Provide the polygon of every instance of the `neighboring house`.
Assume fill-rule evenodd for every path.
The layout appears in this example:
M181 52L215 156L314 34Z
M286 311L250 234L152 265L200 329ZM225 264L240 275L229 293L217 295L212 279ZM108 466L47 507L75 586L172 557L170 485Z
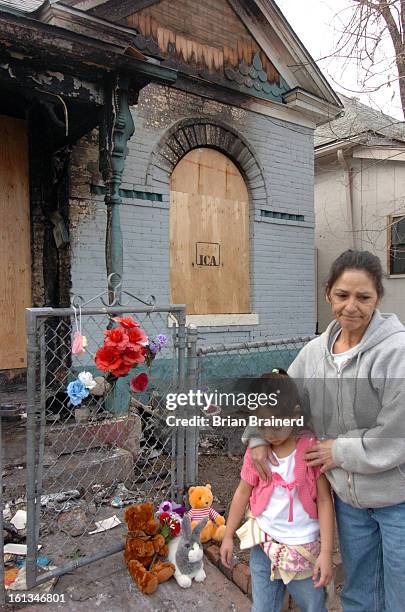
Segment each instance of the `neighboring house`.
M405 322L405 124L346 96L340 96L345 108L344 115L318 128L315 134L315 242L317 251L318 305L318 331L322 332L330 321L330 308L324 301L324 284L330 264L345 249L352 248L371 251L380 257L386 277L385 284L386 293L382 306L383 311L394 312Z
M123 262L107 260L107 268L123 274L123 287L142 298L153 294L158 304L186 303L191 321L203 327L206 342L245 341L262 336L283 337L314 333L315 307L313 176L313 136L316 126L336 117L342 108L339 100L273 1L210 0L90 0L38 1L0 0L0 49L7 55L6 41L1 34L7 22L23 21L49 36L65 36L68 41L92 40L91 45L105 45L105 60L85 58L87 79L106 83L104 72L114 74L113 63L133 78L128 93L135 130L130 142L121 184L114 184L122 203L106 208L105 184L114 180L99 173L99 105L77 110L69 119L89 126L81 131L82 138L69 141L60 165L59 189L47 187L48 206L38 206L40 193L35 169L30 178L32 278L26 277L26 293L31 292L33 305L58 306L67 303L69 289L87 299L106 288L105 240L107 212L113 206L116 222L120 210ZM68 51L37 86L43 91L71 67ZM54 222L65 224L69 235L56 244L53 235ZM83 94L83 82L70 79L73 94ZM41 265L43 249L51 251L50 266ZM38 121L28 124L28 136L39 127ZM38 166L38 153L32 152L32 169ZM0 368L7 368L6 352ZM11 116L11 107L0 112ZM175 69L178 81L169 75ZM25 73L34 69L28 62ZM48 242L40 238L45 230ZM26 215L26 235L30 233Z

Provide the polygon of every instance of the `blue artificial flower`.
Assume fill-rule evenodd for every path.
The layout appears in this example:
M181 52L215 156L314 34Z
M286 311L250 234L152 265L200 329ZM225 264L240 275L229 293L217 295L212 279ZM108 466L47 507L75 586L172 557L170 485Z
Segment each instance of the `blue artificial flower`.
M80 405L83 399L89 396L89 391L81 381L77 379L77 380L70 382L67 387L67 393L70 399L70 404L74 406Z

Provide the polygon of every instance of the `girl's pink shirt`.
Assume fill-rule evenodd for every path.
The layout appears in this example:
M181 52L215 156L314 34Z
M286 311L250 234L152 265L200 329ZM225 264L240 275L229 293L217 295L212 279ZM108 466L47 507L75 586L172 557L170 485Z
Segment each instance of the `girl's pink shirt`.
M296 445L295 464L294 472L298 497L304 509L312 519L318 518L317 506L316 502L317 494L317 487L316 482L320 475L320 467L309 467L304 459L304 454L307 448L317 443L316 437L306 434L299 437ZM241 472L241 479L253 487L249 502L251 511L254 517L259 516L266 508L274 489L274 484L272 480L266 481L261 480L257 471L251 459L251 449L248 448L245 453L243 466Z

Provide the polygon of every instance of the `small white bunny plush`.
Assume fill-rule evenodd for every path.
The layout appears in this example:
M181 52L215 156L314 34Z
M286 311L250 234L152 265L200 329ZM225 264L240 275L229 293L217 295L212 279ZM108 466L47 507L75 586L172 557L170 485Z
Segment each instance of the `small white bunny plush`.
M175 565L175 570L174 577L181 588L190 588L193 579L197 582L204 582L206 575L203 566L203 549L200 540L201 532L207 522L207 517L198 523L192 531L190 518L185 514L182 523L182 530L180 535L169 542L168 560Z

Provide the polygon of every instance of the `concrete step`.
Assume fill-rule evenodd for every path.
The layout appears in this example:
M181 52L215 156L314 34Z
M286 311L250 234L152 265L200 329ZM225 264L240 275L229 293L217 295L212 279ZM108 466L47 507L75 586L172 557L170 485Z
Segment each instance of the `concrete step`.
M114 449L92 449L76 453L66 454L58 457L49 453L44 456L43 481L43 494L56 492L83 487L85 491L90 490L92 485L99 484L106 486L128 480L133 472L134 462L132 453L124 449L116 448ZM20 469L16 467L8 468L3 479L5 501L18 497L24 496L26 492L26 466Z

